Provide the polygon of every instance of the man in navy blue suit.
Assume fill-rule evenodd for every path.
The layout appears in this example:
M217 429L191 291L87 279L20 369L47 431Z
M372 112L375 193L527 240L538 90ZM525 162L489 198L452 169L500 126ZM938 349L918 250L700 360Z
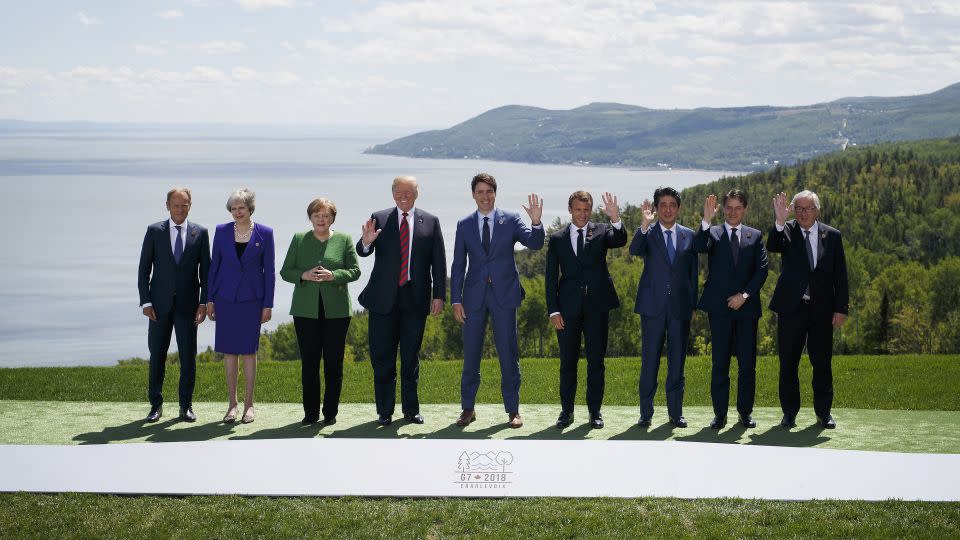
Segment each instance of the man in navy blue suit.
M715 416L709 427L718 430L726 426L730 384L729 369L732 351L736 351L738 365L737 410L741 424L747 428L757 427L752 415L755 393L756 344L758 321L762 312L758 294L768 275L768 261L760 230L742 224L748 202L747 194L738 188L727 192L722 199L725 223L718 226L710 226L719 209L716 196L711 194L705 200L701 226L694 240L694 251L708 254L708 274L698 307L708 314L711 332L712 356L711 397Z
M170 214L169 219L151 225L147 228L140 256L138 279L140 303L143 314L149 319L148 344L150 350L148 395L151 406L146 422L157 422L161 416L163 399L162 393L166 359L172 332L176 330L180 369L179 394L180 418L189 422L197 420L191 406L195 382L195 360L197 345L197 326L206 319L207 278L211 261L208 231L203 227L187 220L192 200L190 189L175 188L168 191L166 206Z
M680 429L688 426L682 414L682 406L684 387L684 365L691 321L697 293L698 260L693 248L694 231L677 223L681 202L680 194L674 188L662 187L655 191L653 205L646 199L642 205L642 225L636 231L629 250L632 256L643 257L644 265L636 297L635 312L641 315L642 348L639 393L641 414L638 424L642 427L650 427L654 410L653 405L661 354L666 338L667 358L667 375L665 385L669 422ZM656 217L657 225L650 226Z
M477 210L462 218L457 225L451 276L451 302L455 319L463 325L464 363L461 381L461 398L462 412L456 424L464 427L475 419L474 404L480 381L480 359L488 317L492 321L495 343L501 370L501 392L511 428L522 427L519 405L520 374L516 314L524 295L514 257L514 247L517 242L530 249L541 249L544 242L544 230L541 222L542 202L537 194L528 195L528 206L524 208L531 220L532 228L525 225L518 214L495 208L497 184L494 176L481 172L472 179L471 187Z

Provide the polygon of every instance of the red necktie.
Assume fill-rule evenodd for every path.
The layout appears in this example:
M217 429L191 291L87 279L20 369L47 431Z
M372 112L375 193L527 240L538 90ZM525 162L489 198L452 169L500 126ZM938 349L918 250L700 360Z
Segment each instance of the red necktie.
M402 215L402 221L400 227L400 248L401 254L399 280L398 282L399 286L404 286L409 279L409 227L407 219L408 213L404 212Z

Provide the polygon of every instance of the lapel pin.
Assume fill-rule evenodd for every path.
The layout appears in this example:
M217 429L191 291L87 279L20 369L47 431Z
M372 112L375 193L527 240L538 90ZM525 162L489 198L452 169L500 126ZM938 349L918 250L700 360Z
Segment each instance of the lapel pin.
M256 247L260 247L260 243L258 242L256 242L255 245Z
M826 232L821 232L821 239L825 239L826 237Z
M501 216L498 221L499 226L504 224L504 217Z
M419 217L418 219L418 223L422 224L424 221L422 217Z
M751 238L751 233L749 232L746 233L746 238Z

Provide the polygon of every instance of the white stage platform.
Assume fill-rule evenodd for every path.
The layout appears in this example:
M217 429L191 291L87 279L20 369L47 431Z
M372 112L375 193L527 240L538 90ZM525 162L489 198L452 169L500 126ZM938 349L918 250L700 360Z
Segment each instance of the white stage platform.
M386 440L327 438L98 445L0 445L0 491L117 493L122 494L205 494L436 497L634 497L649 496L690 498L725 497L791 500L830 499L960 501L960 455L880 452L661 441Z

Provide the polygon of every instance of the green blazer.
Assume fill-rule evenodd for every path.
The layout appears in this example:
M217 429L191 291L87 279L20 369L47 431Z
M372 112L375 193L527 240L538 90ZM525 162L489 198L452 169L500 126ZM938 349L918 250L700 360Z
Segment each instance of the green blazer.
M287 252L280 273L283 280L295 284L290 315L317 319L319 315L319 300L322 295L325 317L329 319L348 317L352 315L351 302L347 284L358 279L361 273L353 243L349 235L335 231L326 242L319 242L311 231L295 233ZM319 264L334 274L334 281L324 282L302 281L301 274Z

